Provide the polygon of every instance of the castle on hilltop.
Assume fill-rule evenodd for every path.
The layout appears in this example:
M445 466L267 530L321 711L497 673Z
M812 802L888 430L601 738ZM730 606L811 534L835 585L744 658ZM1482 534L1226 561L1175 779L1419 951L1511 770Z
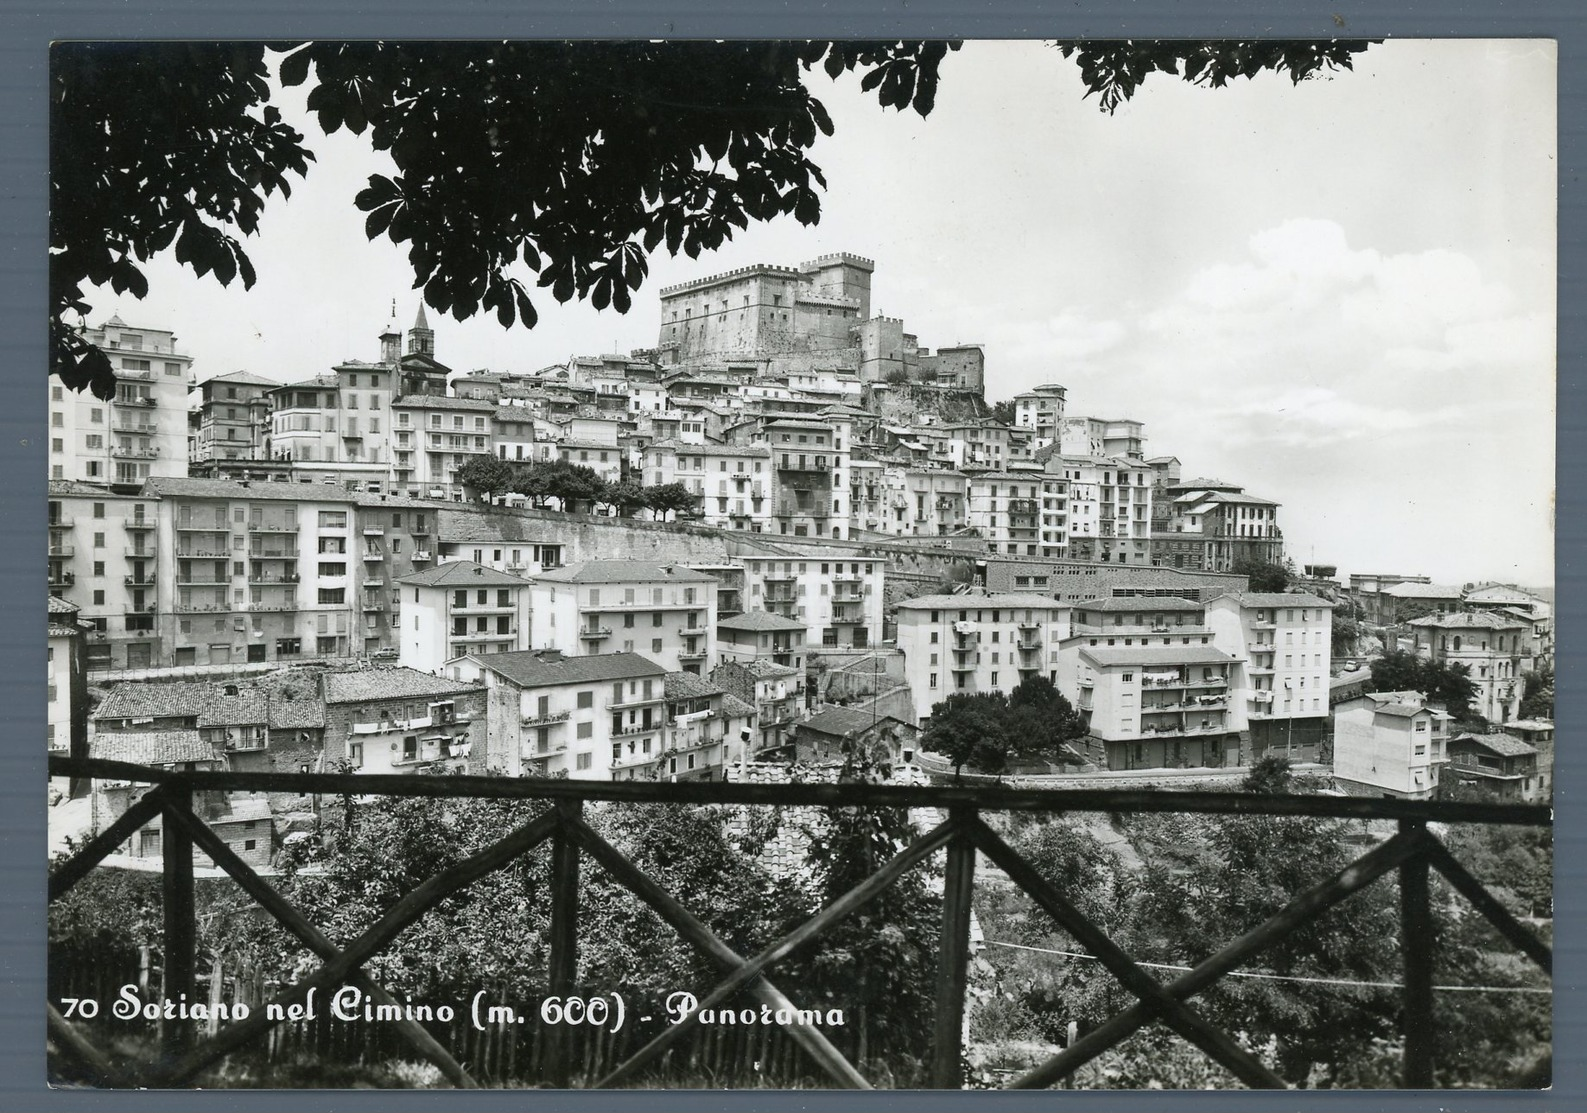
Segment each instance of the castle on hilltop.
M850 372L866 384L909 383L982 395L986 363L979 343L942 348L934 355L905 330L902 319L871 315L871 279L875 266L874 260L842 252L822 256L795 267L759 264L663 288L660 292L661 319L656 356L662 364L700 370L717 369L748 371L762 378L819 370Z

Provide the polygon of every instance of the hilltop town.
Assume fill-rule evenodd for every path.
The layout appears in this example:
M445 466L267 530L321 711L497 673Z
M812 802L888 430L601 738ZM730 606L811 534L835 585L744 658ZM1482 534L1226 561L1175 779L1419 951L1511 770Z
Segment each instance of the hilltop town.
M389 772L437 770L592 779L739 779L771 764L834 764L863 751L920 777L975 770L927 746L931 718L949 696L1005 695L1042 680L1074 710L1081 728L1042 754L1009 754L994 771L1044 784L1097 776L1228 776L1273 753L1318 766L1346 793L1427 798L1454 782L1516 800L1548 797L1553 723L1521 712L1530 678L1551 675L1551 602L1510 584L1433 585L1423 575L1351 575L1286 560L1277 500L1149 448L1142 421L1097 414L1056 381L994 403L985 396L996 354L975 343L928 348L901 319L872 315L873 260L836 253L801 264L752 266L661 289L655 348L575 358L531 372L453 370L421 305L411 328L372 334L369 354L287 382L244 371L202 376L171 332L111 318L85 333L118 370L112 401L51 386L49 443L50 752L185 769ZM1428 691L1372 691L1368 658L1396 652L1467 670L1475 692L1463 721ZM292 823L294 800L237 800L237 848L264 865ZM97 823L127 807L114 784L92 802Z

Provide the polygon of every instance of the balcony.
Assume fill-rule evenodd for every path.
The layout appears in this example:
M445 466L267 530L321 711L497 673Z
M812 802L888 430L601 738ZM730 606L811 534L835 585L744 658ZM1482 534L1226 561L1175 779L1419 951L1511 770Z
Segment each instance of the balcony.
M147 436L158 434L158 424L150 422L128 422L124 421L112 425L112 431L118 434Z
M415 562L428 562L434 558L430 550L415 550L412 557Z
M156 585L156 577L152 575L137 576L135 575L129 575L124 577L124 585L131 587L149 587Z
M677 659L682 662L704 661L708 655L704 649L697 650L680 650L677 655Z
M250 572L247 577L250 584L296 584L300 582L300 576L296 573L272 573Z
M559 712L549 713L543 715L533 714L524 716L521 721L521 726L525 728L546 727L567 722L570 717L570 711L564 710Z
M123 548L123 554L127 559L140 560L154 560L157 556L157 550L150 548ZM179 553L178 556L188 556L192 555L209 556L213 555L226 556L224 552L218 554L202 553Z
M199 575L195 573L178 571L175 576L175 583L182 585L229 585L232 581L230 576L216 577L211 574Z
M385 532L384 528L376 525L365 525L362 529L363 536L370 537L380 537L384 536Z
M1259 690L1249 693L1250 699L1257 704L1266 705L1271 705L1273 701L1273 692L1269 690Z
M568 743L564 740L549 741L542 746L530 741L521 742L520 753L521 759L525 761L541 761L565 752Z
M62 570L50 574L48 580L48 587L58 587L73 586L75 583L75 576L74 572Z
M645 734L652 734L662 729L665 724L656 720L650 723L626 724L619 728L613 728L609 737L616 738L630 737Z
M1270 654L1274 652L1277 647L1275 643L1258 641L1247 643L1247 648L1251 653L1262 654Z
M157 448L146 448L117 445L112 445L109 450L112 457L122 459L156 459L160 454Z
M156 528L156 523L154 519L150 518L145 518L136 517L125 520L123 524L125 529L131 531L141 531L152 530Z
M235 609L233 605L223 602L183 603L179 602L172 606L172 612L178 614L230 613Z
M292 523L251 522L248 526L248 532L260 534L295 534L299 532L299 525Z
M48 556L53 557L72 557L75 553L75 548L73 544L69 543L51 544L48 550Z
M603 705L606 709L615 711L663 703L665 696L659 693L649 697L638 695L629 695L621 698L609 697L605 700Z
M475 631L464 634L449 634L449 641L457 646L469 643L488 643L505 642L515 640L518 636L516 631L504 633L492 631ZM364 609L376 609L367 607Z
M47 528L52 529L68 529L72 528L76 520L74 516L66 513L61 513L54 516L50 517L47 523Z
M295 601L254 601L241 608L249 612L258 613L286 613L298 611L299 607Z
M156 604L147 602L141 605L129 604L124 605L124 614L129 615L152 615L158 612Z

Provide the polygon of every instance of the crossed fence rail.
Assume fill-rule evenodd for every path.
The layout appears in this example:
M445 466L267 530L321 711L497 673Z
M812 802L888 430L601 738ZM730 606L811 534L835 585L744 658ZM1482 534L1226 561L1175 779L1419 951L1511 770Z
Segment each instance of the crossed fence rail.
M1050 1087L1149 1023L1162 1023L1254 1088L1285 1088L1286 1082L1193 1007L1192 998L1291 933L1390 873L1398 874L1403 966L1403 1086L1429 1089L1434 1081L1433 936L1428 872L1435 869L1515 948L1551 974L1552 951L1470 874L1429 828L1430 822L1552 826L1551 809L1532 805L1113 789L1030 789L949 785L654 783L458 776L172 772L105 760L50 757L49 774L151 784L151 790L50 875L49 898L56 901L148 821L163 819L164 998L194 997L196 947L193 854L199 849L324 964L270 1001L284 1010L314 989L351 983L381 1006L397 1003L362 967L440 901L549 841L553 858L547 995L565 996L574 990L578 938L579 872L586 857L627 888L718 967L723 978L687 1016L664 1029L598 1080L603 1088L630 1083L698 1027L702 1013L744 993L774 1011L799 1008L769 977L777 963L860 909L939 850L947 850L929 1080L937 1088L960 1088L972 892L978 854L998 868L1107 969L1138 1000L1012 1083L1015 1088ZM1136 963L983 820L981 812L1073 812L1302 816L1398 821L1398 833L1294 897L1284 908L1171 982L1161 982ZM584 821L585 801L762 806L930 808L948 816L845 894L756 955L743 956ZM339 947L235 854L193 810L194 793L214 791L290 792L306 795L545 799L554 807L417 886L345 947ZM131 1077L50 1004L47 1030L59 1048L105 1086L178 1087L282 1022L267 1005L198 1042L196 1025L178 1020L162 1024L160 1058ZM788 1025L785 1030L833 1084L868 1089L868 1081L816 1026ZM419 1022L402 1018L394 1029L456 1087L477 1086L468 1069ZM567 1087L573 1070L565 1031L551 1027L539 1050L543 1081Z

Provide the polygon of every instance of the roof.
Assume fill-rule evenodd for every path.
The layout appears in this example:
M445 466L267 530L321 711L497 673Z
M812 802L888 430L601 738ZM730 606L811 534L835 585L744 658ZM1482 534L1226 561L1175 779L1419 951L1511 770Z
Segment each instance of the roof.
M1429 615L1411 620L1408 625L1449 629L1505 629L1524 628L1530 625L1529 621L1503 617L1495 613L1483 611L1483 612L1454 613L1439 615Z
M1398 598L1422 598L1458 600L1462 598L1462 588L1458 586L1410 582L1402 582L1386 589L1381 594Z
M407 667L394 666L351 670L327 673L324 679L325 704L340 704L390 699L462 694L480 690L479 686L421 672Z
M396 399L390 404L394 407L457 410L493 414L497 408L495 401L441 395L411 394Z
M296 502L330 502L346 504L354 501L352 493L340 485L316 483L204 479L180 477L151 477L145 481L142 491L144 497L206 498L234 500L260 500L277 499Z
M47 597L48 614L53 615L74 615L79 611L79 607L61 598L52 595Z
M633 560L593 560L537 574L534 578L537 582L593 583L658 582L715 583L717 578L681 564Z
M254 821L273 818L268 798L260 796L248 796L232 795L226 802L229 811L225 814L205 820L211 825Z
M1309 607L1332 608L1335 604L1318 596L1307 593L1237 592L1228 592L1215 598L1234 598L1241 606L1263 608L1288 607Z
M271 392L282 390L306 389L333 389L339 387L340 383L339 377L333 373L323 373L307 379L284 383L278 383L271 388Z
M468 658L481 667L489 670L518 686L526 688L547 687L628 679L650 678L667 675L667 670L648 658L636 653L626 652L576 657L563 656L558 651L528 650L472 656Z
M806 630L805 624L788 618L761 610L750 610L731 617L717 619L717 630L728 630L752 632Z
M798 728L832 736L841 737L871 728L874 724L892 716L880 716L872 711L864 711L843 707L831 707L817 713L804 722L797 724Z
M1069 604L1062 604L1050 597L1027 593L967 593L951 595L938 594L918 597L900 602L898 609L929 609L952 610L974 608L1030 608L1069 609Z
M759 715L756 708L733 694L724 692L722 696L721 710L726 717L741 718Z
M1503 732L1491 733L1462 733L1449 740L1452 747L1456 742L1469 741L1477 744L1501 756L1510 757L1533 755L1538 753L1537 747Z
M99 733L90 743L90 757L148 765L162 765L192 762L210 762L218 760L215 747L201 739L196 729L116 733Z
M666 673L664 684L665 697L670 700L701 698L722 694L724 690L718 685L703 677L688 672Z
M131 682L115 686L97 708L92 717L96 720L136 719L144 718L197 717L215 692L214 686L206 682Z
M725 662L721 667L737 666L743 669L757 679L773 679L801 675L801 670L765 659L754 659L749 661Z
M200 386L218 382L223 383L272 387L281 385L278 380L269 379L243 371L236 371L213 376L203 381Z
M1204 604L1182 597L1114 597L1074 603L1074 609L1084 611L1136 613L1169 610L1204 610Z
M1235 661L1234 657L1210 644L1198 646L1124 647L1081 647L1080 654L1100 666L1129 665L1149 666L1154 665L1184 665L1225 663Z
M265 692L255 687L218 683L211 686L210 696L200 707L198 717L198 727L207 727L244 724L266 724L268 716ZM235 694L228 694L227 688L236 688Z
M78 626L49 622L47 626L47 637L75 637L84 633L84 629Z
M474 587L497 586L524 587L528 584L527 580L469 561L449 561L399 579L398 583L414 585L446 587L459 586Z

